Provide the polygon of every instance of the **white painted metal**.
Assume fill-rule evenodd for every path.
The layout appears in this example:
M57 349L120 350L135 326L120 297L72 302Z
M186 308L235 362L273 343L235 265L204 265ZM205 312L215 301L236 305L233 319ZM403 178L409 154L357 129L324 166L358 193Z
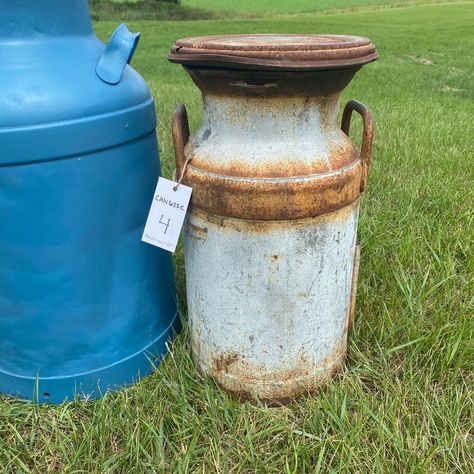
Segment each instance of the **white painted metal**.
M335 212L313 218L279 221L254 221L214 216L193 208L185 226L185 256L188 306L194 358L201 371L214 377L225 389L249 397L267 399L285 399L315 388L341 366L346 350L347 329L359 201ZM214 172L235 176L236 169L245 176L263 179L271 168L282 174L281 179L290 179L294 169L298 169L298 176L338 173L330 159L339 151L343 153L353 146L335 123L340 97L336 94L325 98L267 98L205 97L205 124L190 142L188 151L193 157L192 165Z
M282 177L293 176L292 171L297 168L299 177L316 173L335 171L330 157L353 148L353 144L337 125L337 115L339 108L339 93L323 97L291 97L265 98L215 96L209 94L204 96L204 125L195 135L191 143L194 166L211 171L233 176L237 167L240 173L244 171L251 177L265 177L271 168Z
M233 219L213 219L198 211L191 214L186 225L185 257L186 261L187 291L193 353L196 363L205 374L214 376L225 389L258 398L277 399L291 397L303 387L310 390L314 388L340 365L345 354L349 305L358 211L358 201L351 206L325 216L286 222L256 222Z

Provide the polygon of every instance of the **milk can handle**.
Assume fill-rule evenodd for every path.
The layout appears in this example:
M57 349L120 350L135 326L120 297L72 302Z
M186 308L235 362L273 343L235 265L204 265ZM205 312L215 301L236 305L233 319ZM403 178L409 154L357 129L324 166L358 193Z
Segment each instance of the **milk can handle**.
M130 63L140 38L140 33L131 33L125 24L120 24L112 34L106 47L96 67L96 73L100 79L106 83L113 85L118 84L121 79L126 66Z
M341 127L342 131L349 137L349 133L352 111L356 111L362 116L363 122L363 135L360 153L360 157L362 168L362 174L360 186L361 193L366 188L367 180L371 157L374 129L372 112L367 106L356 100L350 100L346 105L343 112Z
M176 179L182 178L183 171L186 165L185 147L189 140L190 135L188 119L186 108L183 104L179 104L174 112L172 120L172 129L173 143L175 152L176 168Z

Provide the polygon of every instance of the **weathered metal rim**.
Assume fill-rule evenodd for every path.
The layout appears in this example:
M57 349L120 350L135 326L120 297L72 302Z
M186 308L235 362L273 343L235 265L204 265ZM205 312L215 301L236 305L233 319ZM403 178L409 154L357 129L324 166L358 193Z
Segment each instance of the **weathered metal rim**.
M185 178L183 182L193 188L192 207L218 216L257 220L277 220L298 219L317 216L338 210L356 201L360 195L360 186L362 171L360 160L341 169L329 173L289 178L240 178L212 173L190 166L186 169Z
M239 34L217 35L198 36L182 38L176 41L174 46L188 47L211 50L219 49L245 51L257 50L270 51L293 51L312 50L318 51L328 49L345 49L362 46L371 45L371 40L365 37L352 35L322 34L286 34L258 33L256 34ZM268 42L258 41L268 39ZM295 39L300 41L294 42Z
M250 58L241 56L237 56L212 54L178 54L170 53L167 57L170 62L184 65L185 66L209 66L226 68L230 69L261 70L300 71L331 70L346 69L364 65L379 59L379 54L375 52L368 55L352 58L345 58L337 60L333 60L315 59L310 61L300 59L288 60L274 59Z
M288 220L248 219L237 218L228 216L221 216L193 207L189 216L205 221L210 225L214 225L231 229L237 232L268 233L276 231L280 231L289 227L296 230L317 223L333 222L335 218L345 219L346 215L352 213L356 207L360 206L360 198L352 203L334 212L337 212L337 216L332 212L315 216L307 217L296 219ZM192 219L189 219L187 225L199 230L202 227L193 225Z
M357 66L361 66L375 60L379 57L374 45L368 38L355 36L337 35L312 35L252 34L250 35L221 35L184 38L176 41L169 52L168 59L172 62L190 66L215 66L241 69L310 70L347 68Z

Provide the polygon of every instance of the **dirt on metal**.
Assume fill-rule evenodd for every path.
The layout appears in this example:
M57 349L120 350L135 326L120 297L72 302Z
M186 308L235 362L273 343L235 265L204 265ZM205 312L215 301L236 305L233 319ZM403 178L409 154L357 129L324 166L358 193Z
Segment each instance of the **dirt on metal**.
M359 257L356 235L360 198L367 182L373 135L373 122L370 110L358 101L349 101L345 107L341 127L337 123L340 94L360 68L378 57L375 47L367 38L333 35L227 35L181 39L171 48L169 60L183 65L203 94L204 125L191 137L185 106L179 106L174 114L172 127L178 177L193 189L191 207L185 226L185 257L189 316L193 356L198 369L234 396L280 404L318 389L343 367L349 330L353 321ZM349 138L350 120L354 111L361 115L364 126L360 154Z
M276 225L280 231L291 230L304 230L309 224L314 223L316 217L319 225L337 224L343 222L349 218L359 206L360 201L359 199L340 209L336 212L321 214L315 217L311 217L296 219L274 220L266 219L262 216L259 220L253 219L244 219L228 216L213 214L195 207L192 212L197 219L203 222L209 222L209 225L218 226L221 232L236 232L244 234L264 235L274 231ZM208 228L195 225L189 219L186 224L186 228L196 239L205 240L207 236ZM273 262L277 261L281 256L273 254L270 257Z
M298 362L293 369L269 374L265 372L265 367L253 366L246 361L245 357L233 352L218 355L214 359L214 366L212 372L212 378L217 384L235 398L243 400L253 400L257 399L269 405L284 405L303 395L310 395L328 383L342 371L345 364L347 340L347 333L343 338L334 351L318 364L318 371L314 372L314 363L303 354L300 357ZM193 348L192 353L197 366L202 367L202 363L197 352Z
M363 179L364 163L360 161L357 151L348 139L341 143L331 145L323 159L318 156L318 150L311 149L307 151L315 154L315 158L309 162L302 163L301 157L297 154L292 157L285 155L279 160L277 167L274 162L267 165L246 161L245 157L237 155L226 165L214 163L212 157L203 152L203 142L210 137L211 132L203 131L200 137L189 140L190 135L185 106L178 106L173 119L173 132L175 152L177 161L177 176L180 176L187 162L183 183L193 187L192 206L218 215L251 219L281 220L306 218L335 211L353 202L359 197ZM231 123L234 117L226 115L226 120ZM279 106L272 113L279 113ZM258 103L259 111L264 106ZM322 116L326 115L323 108ZM294 117L299 121L300 117Z

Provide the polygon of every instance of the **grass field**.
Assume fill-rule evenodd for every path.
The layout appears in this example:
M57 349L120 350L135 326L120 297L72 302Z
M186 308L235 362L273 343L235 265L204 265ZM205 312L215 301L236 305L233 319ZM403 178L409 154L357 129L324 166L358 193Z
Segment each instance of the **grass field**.
M210 11L223 11L247 14L262 14L266 15L273 14L293 13L312 12L320 10L339 8L348 8L371 5L389 4L395 2L392 0L301 0L293 0L289 1L279 0L241 0L237 1L233 0L181 0L184 5ZM400 0L399 3L410 3L412 0Z
M362 69L344 93L343 102L354 97L370 105L376 117L376 135L369 187L364 197L359 232L362 250L356 318L350 342L347 370L323 391L279 409L232 401L211 382L198 376L190 359L188 333L184 331L157 372L129 390L107 396L94 403L78 402L57 407L35 406L0 397L0 471L9 473L40 472L90 473L94 472L231 473L474 473L474 189L474 34L474 2L460 2L320 15L308 14L259 19L182 22L131 22L130 28L143 34L132 65L146 78L156 99L160 123L158 128L164 175L171 176L173 164L170 130L171 114L177 102L186 102L194 131L201 121L200 93L180 67L166 63L166 51L176 38L193 35L244 32L353 33L370 37L378 47L380 60ZM184 298L183 257L181 249L175 257L180 294ZM106 40L116 23L106 22L95 24L98 35Z

